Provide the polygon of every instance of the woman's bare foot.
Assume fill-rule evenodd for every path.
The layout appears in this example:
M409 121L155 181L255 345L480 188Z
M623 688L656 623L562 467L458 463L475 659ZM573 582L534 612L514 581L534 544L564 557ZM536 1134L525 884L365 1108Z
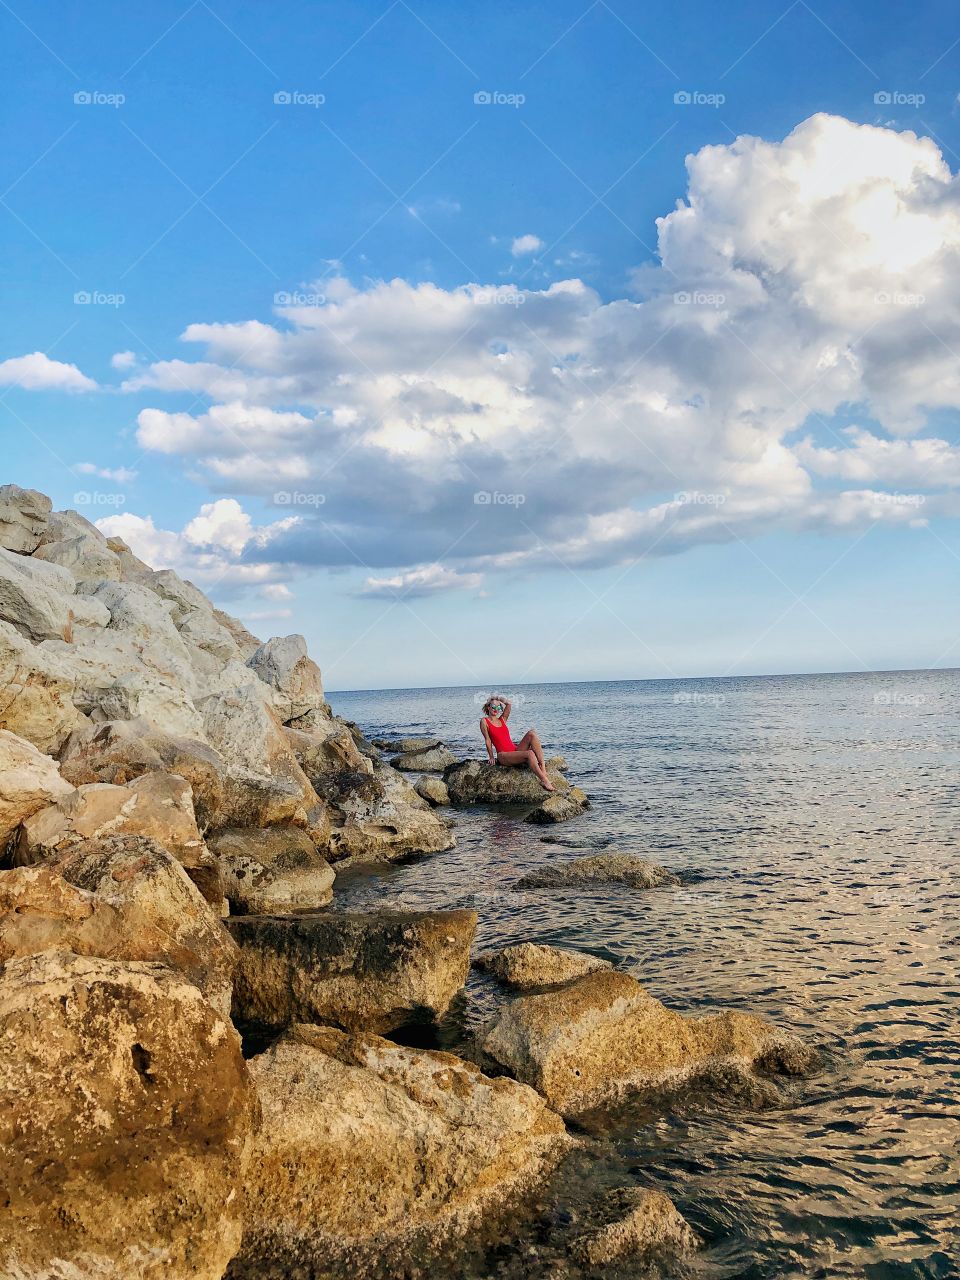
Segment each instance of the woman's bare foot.
M548 780L541 779L540 778L541 784L546 791L550 792L554 792L556 789L554 785Z

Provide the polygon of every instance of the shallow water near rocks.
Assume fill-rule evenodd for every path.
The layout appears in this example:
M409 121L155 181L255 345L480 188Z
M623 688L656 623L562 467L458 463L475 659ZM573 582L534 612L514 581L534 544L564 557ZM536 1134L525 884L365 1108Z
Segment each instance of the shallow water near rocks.
M475 907L479 914L478 949L531 939L585 949L635 973L655 996L686 1013L730 1005L767 1016L821 1048L824 1062L815 1077L786 1086L780 1105L759 1110L731 1099L681 1096L662 1107L639 1102L588 1117L585 1147L540 1194L514 1238L458 1259L457 1274L518 1276L578 1273L565 1259L564 1242L592 1200L608 1186L656 1186L668 1193L706 1242L701 1255L674 1273L704 1277L866 1277L873 1280L960 1276L960 859L957 836L960 671L525 686L514 690L513 730L536 726L548 755L559 751L595 806L581 817L553 829L523 824L521 813L455 810L457 848L404 866L337 879L336 909ZM358 722L370 736L437 734L460 756L483 756L478 726L483 689L429 689L330 694L334 711ZM606 848L646 856L682 874L682 885L638 892L621 886L512 892L509 884L537 865ZM463 1018L474 1024L501 998L491 979L471 975Z

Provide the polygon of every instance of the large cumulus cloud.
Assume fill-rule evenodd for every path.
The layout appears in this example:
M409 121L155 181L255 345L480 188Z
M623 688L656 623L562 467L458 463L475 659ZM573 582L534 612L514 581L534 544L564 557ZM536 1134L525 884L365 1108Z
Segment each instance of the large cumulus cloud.
M182 335L200 357L158 362L132 373L125 386L159 396L139 417L139 441L145 449L188 458L216 491L256 495L295 510L298 519L244 545L246 560L303 565L363 565L371 570L370 591L460 589L484 572L556 564L602 565L778 529L852 529L880 521L909 523L953 504L944 491L960 483L960 453L946 441L923 436L931 412L960 407L960 188L931 140L818 114L778 143L745 136L688 157L688 196L658 222L659 261L636 268L624 297L606 301L576 278L537 291L470 283L454 290L396 280L357 287L342 278L315 287L326 295L320 305L279 307L276 323L193 324ZM188 390L210 402L203 412L168 412L158 394ZM889 501L890 487L912 487L916 501Z

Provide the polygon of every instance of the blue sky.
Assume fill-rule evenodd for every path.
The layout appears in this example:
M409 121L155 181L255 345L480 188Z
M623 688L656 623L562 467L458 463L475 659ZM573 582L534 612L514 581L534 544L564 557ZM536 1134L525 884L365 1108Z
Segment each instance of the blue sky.
M2 227L7 301L0 318L0 395L6 479L41 489L192 578L260 634L304 632L331 688L956 665L957 651L960 194L956 188L960 27L954 5L755 3L483 5L167 3L66 7L23 0L0 10L5 50Z

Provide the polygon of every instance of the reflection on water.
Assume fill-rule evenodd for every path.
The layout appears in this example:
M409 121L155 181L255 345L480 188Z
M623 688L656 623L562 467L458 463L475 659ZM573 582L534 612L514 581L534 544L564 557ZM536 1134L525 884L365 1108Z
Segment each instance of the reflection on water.
M636 973L655 996L684 1011L734 1005L762 1014L815 1042L825 1051L822 1071L787 1094L783 1107L762 1111L687 1101L666 1114L628 1106L593 1123L587 1153L560 1175L548 1213L571 1212L601 1185L654 1184L667 1191L709 1243L694 1271L706 1277L943 1277L960 1275L960 1042L960 894L956 817L960 672L923 672L665 682L613 682L521 688L512 724L538 727L548 752L560 750L595 804L585 816L547 833L500 812L457 812L457 848L418 863L337 885L341 908L474 906L479 914L478 947L531 939L584 948ZM461 754L480 756L476 689L331 694L335 711L361 723L371 733L438 733ZM607 847L649 856L683 874L679 888L511 892L510 883L538 863ZM548 1247L539 1254L476 1260L476 1274L548 1275L553 1265ZM470 978L468 1019L480 1018L496 996L489 979Z

